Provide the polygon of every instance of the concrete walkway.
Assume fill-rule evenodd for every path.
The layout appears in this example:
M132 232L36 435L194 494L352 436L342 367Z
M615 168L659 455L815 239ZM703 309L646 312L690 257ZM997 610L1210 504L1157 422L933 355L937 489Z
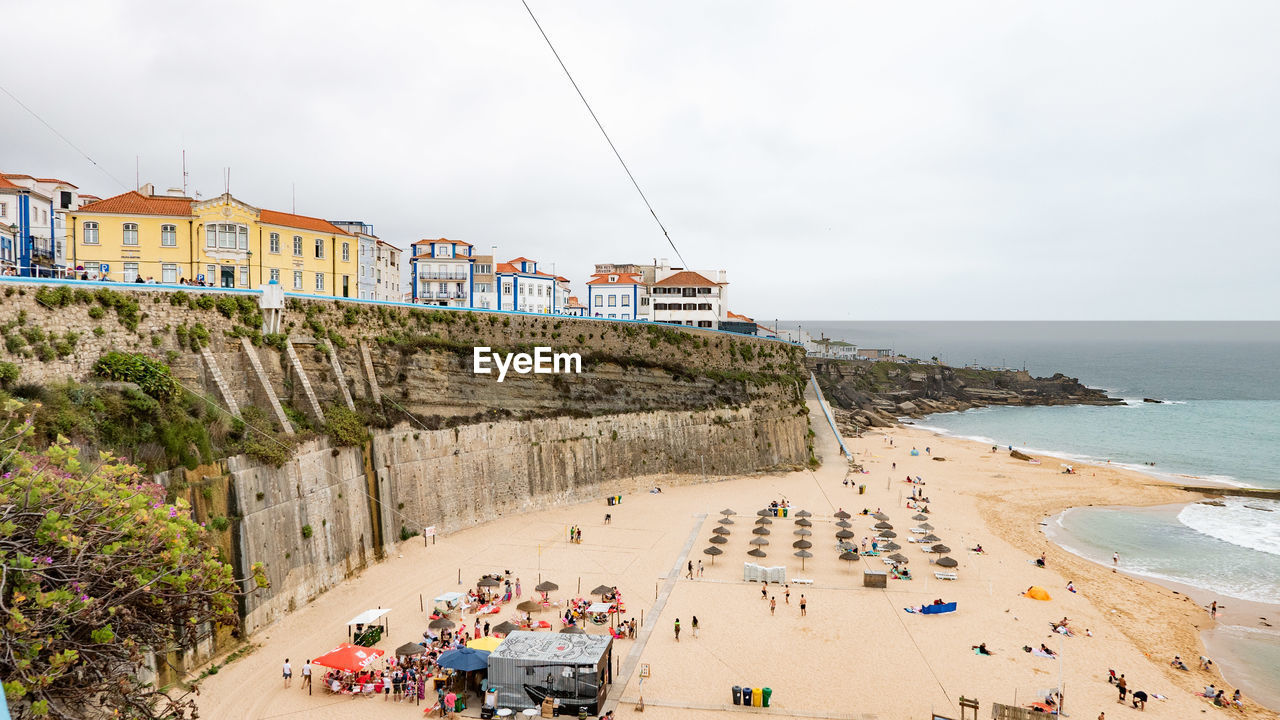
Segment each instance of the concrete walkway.
M626 687L635 671L649 639L658 624L670 594L685 567L689 554L701 528L707 517L705 513L697 514L688 538L661 588L648 616L649 622L639 631L636 642L627 656L618 674L613 680L611 689L619 693ZM606 700L602 713L616 709L619 703L618 699L611 698Z

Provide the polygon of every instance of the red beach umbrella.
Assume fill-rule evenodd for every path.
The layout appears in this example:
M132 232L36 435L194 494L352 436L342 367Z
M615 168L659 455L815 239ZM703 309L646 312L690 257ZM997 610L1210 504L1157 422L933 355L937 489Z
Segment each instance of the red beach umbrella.
M363 669L384 654L383 650L353 645L349 643L343 643L336 648L313 660L313 664L349 672L355 672Z

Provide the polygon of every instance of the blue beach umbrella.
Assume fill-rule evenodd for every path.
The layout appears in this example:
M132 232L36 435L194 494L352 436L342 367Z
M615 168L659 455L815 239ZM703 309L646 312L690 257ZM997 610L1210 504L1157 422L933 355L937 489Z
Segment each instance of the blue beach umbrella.
M443 653L439 658L437 664L441 667L465 672L487 669L489 652L464 647Z

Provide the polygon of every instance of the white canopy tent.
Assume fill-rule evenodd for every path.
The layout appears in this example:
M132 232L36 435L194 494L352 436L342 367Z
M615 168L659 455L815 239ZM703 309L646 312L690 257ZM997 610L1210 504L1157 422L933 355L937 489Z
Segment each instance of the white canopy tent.
M377 624L382 624L385 633L389 629L389 625L384 619L382 623L376 622L385 617L390 611L390 609L377 608L364 611L353 618L347 623L349 639L352 635L354 627L356 632L360 632L367 626Z

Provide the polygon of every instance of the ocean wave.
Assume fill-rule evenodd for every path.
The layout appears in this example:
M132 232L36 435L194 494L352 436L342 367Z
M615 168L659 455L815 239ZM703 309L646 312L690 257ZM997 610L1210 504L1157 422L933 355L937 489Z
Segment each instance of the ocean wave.
M1233 498L1226 498L1222 506L1194 503L1183 509L1178 515L1179 522L1197 532L1231 544L1274 555L1280 555L1280 503L1274 501ZM1270 508L1270 511L1256 508Z

